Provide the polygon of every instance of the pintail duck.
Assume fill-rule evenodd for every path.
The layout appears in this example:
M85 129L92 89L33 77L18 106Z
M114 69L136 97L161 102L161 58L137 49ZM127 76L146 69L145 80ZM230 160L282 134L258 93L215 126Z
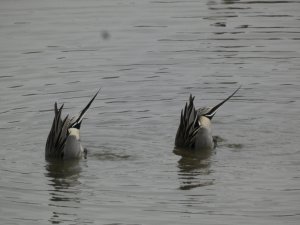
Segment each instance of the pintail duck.
M45 155L46 159L60 159L64 160L69 159L78 159L86 157L86 149L83 148L80 142L80 137L79 133L81 124L85 114L96 97L100 90L100 88L97 92L81 112L76 116L70 118L68 114L62 121L61 115L64 104L63 103L59 109L56 101L54 105L54 110L55 114L50 132L47 139L45 150Z
M221 106L232 97L234 96L237 91L241 88L241 86L236 90L228 97L217 105L213 107L203 107L196 110L194 104L194 96L190 95L188 104L187 102L184 108L181 112L181 117L175 140L175 146L179 148L186 148L194 150L200 150L204 149L206 150L215 148L215 142L212 135L211 126L211 121L217 110Z

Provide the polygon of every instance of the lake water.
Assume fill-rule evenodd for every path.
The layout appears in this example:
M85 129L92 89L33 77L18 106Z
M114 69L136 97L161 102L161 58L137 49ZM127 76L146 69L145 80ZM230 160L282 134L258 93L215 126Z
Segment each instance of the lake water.
M99 224L107 225L202 224L210 225L255 224L266 224L275 225L300 223L300 128L299 124L300 102L300 1L210 0L206 1L186 0L85 0L30 0L18 1L2 0L0 4L0 205L1 224ZM241 83L242 87L235 97L220 108L213 120L213 133L221 139L216 149L200 158L183 158L173 153L176 130L179 123L180 112L191 92L195 97L196 106L213 106L233 92ZM52 123L54 102L65 103L65 113L77 114L100 87L101 91L83 122L81 132L82 143L88 150L88 158L79 162L51 163L44 159L45 142Z

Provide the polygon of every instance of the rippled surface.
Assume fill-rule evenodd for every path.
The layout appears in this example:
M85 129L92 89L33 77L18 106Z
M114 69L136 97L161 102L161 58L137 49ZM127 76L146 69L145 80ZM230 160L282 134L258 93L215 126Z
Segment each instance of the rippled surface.
M149 0L85 1L39 1L35 0L15 1L1 1L0 14L0 147L0 185L1 223L8 224L215 224L299 224L300 193L299 110L300 82L299 78L300 58L299 1L240 1L236 0L196 1ZM231 93L240 83L244 86L233 99L222 107L214 118L213 133L221 139L216 150L196 157L174 155L174 138L179 121L180 111L191 92L195 95L197 106L214 105ZM76 113L82 108L99 87L103 89L82 124L82 142L89 151L88 158L79 162L68 162L61 164L44 161L44 147L53 117L53 102L65 103L65 113Z

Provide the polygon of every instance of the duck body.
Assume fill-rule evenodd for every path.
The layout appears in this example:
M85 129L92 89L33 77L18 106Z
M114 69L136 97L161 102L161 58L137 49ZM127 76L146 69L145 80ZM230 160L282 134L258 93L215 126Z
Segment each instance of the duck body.
M181 112L180 122L177 131L175 139L175 146L179 148L183 148L197 151L202 150L213 149L215 146L215 142L212 135L211 121L216 112L218 108L231 98L240 88L240 86L236 91L220 103L213 107L203 107L196 110L194 103L194 96L190 95L189 100L186 104L184 108Z
M64 104L59 109L55 101L54 108L54 113L55 113L51 129L48 135L45 148L45 155L46 159L60 159L64 160L73 159L80 159L86 156L86 151L82 146L80 142L80 129L81 123L86 112L96 97L100 90L99 90L94 96L83 110L76 116L69 118L68 114L63 120L61 116Z

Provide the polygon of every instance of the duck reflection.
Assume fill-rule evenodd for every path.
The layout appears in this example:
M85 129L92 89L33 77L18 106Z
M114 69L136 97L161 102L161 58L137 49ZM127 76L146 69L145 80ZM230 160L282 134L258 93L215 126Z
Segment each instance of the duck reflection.
M45 175L49 180L49 185L53 187L53 189L49 191L50 196L49 201L49 206L53 209L52 216L49 221L54 224L57 224L67 220L68 221L78 221L77 214L77 208L80 208L80 195L81 191L80 187L81 183L79 180L82 169L80 165L78 160L70 160L66 161L48 161L46 167L46 171Z
M213 180L208 178L208 176L211 172L210 165L210 158L213 153L213 150L204 150L200 152L189 151L186 149L181 149L175 148L173 152L177 155L181 155L181 159L178 162L178 167L179 169L178 174L180 182L180 186L179 189L184 190L190 190L194 188L211 185L213 184Z

